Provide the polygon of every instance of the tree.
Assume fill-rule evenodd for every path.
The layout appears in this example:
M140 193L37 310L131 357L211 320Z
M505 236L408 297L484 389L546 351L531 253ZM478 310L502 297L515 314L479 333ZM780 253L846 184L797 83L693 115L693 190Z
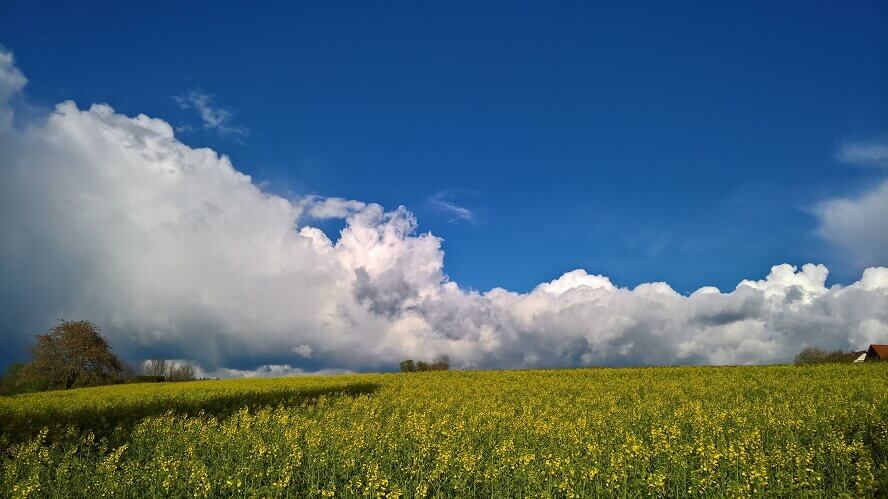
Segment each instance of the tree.
M7 394L29 392L45 390L49 388L49 381L44 377L40 376L35 373L29 373L26 364L22 363L13 363L8 366L0 382L0 394Z
M169 361L161 359L150 359L143 362L142 375L138 381L150 381L154 382L163 381L188 381L195 380L195 368L191 365L183 362Z
M415 372L417 369L415 364L413 360L409 359L400 362L400 372L404 373L411 372Z
M419 371L428 371L431 369L430 368L429 364L423 361L417 361L416 364L416 370Z
M450 361L449 356L442 354L434 358L430 367L431 370L449 370Z
M145 376L157 378L164 378L167 376L169 367L167 361L162 359L151 359L144 362L142 370L142 374Z
M191 381L195 380L195 370L193 366L189 364L179 363L171 363L166 379L173 382L180 381Z
M37 335L37 343L31 350L34 359L24 368L30 377L47 378L50 387L69 389L76 385L81 386L110 383L121 379L127 371L126 367L112 351L107 339L101 335L98 327L88 321L63 321L46 333Z

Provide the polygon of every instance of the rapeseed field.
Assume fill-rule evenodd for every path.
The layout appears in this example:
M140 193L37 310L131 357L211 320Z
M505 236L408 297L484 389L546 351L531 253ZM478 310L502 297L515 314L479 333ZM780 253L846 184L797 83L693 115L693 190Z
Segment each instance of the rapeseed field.
M462 371L128 385L0 397L0 495L17 497L205 497L209 496L270 497L532 497L745 496L866 497L888 493L888 364L811 366L634 368L519 371Z

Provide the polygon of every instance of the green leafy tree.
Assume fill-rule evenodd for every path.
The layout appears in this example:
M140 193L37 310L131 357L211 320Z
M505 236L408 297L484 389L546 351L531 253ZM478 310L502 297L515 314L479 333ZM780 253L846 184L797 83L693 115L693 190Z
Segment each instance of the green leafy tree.
M112 351L107 339L101 335L98 327L89 321L63 321L46 333L37 335L36 345L31 349L33 360L24 368L29 378L47 379L50 387L69 389L75 386L106 384L122 380L127 376L129 369Z
M411 358L400 362L400 372L404 373L413 372L417 370L414 362Z

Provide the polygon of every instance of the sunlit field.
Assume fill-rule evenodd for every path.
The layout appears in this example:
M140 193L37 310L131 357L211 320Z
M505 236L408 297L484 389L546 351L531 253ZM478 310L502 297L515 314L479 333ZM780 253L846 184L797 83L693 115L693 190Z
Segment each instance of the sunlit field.
M448 372L127 385L0 397L2 468L0 495L47 497L98 496L485 496L534 497L633 496L872 496L888 492L888 364L711 368L706 367Z

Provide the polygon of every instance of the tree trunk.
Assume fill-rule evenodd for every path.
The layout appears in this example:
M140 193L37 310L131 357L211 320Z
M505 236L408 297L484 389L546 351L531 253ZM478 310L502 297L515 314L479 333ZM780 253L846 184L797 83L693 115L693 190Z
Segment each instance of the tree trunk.
M70 389L73 385L76 380L77 374L76 372L71 372L68 376L66 380L66 389Z

